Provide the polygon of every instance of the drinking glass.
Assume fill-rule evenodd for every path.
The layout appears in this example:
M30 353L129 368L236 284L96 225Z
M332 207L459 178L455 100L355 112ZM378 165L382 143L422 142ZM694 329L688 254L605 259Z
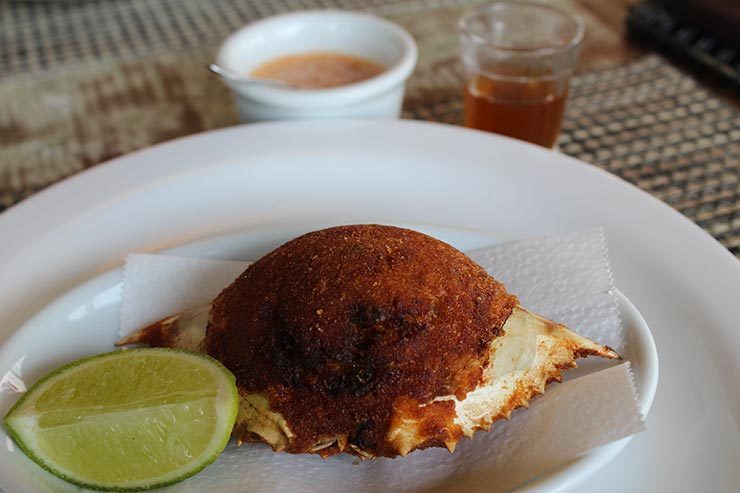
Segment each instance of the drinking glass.
M562 122L568 93L568 84L575 67L579 50L585 31L584 23L578 16L548 5L522 2L495 2L476 9L465 15L459 21L461 52L465 78L464 99L466 126L502 134L552 148L556 143Z

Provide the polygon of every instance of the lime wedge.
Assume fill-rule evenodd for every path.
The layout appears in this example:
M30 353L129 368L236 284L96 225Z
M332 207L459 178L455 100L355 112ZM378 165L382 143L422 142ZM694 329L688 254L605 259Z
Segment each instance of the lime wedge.
M234 376L218 362L206 356L168 349L147 348L112 352L76 361L66 365L47 375L30 388L5 416L5 426L18 445L32 460L59 477L84 487L102 490L133 491L159 487L179 481L193 475L214 461L227 444L236 416L238 401Z

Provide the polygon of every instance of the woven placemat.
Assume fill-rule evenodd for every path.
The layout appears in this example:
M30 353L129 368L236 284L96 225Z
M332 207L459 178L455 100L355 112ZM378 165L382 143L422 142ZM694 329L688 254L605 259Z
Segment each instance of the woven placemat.
M290 9L324 7L357 8L358 1L287 0L274 2L235 0L168 0L120 1L113 2L47 3L0 3L0 94L0 210L66 176L120 154L183 135L234 124L238 121L227 89L203 68L212 59L214 48L228 32L252 19ZM560 144L560 150L614 173L661 198L704 228L740 257L740 113L658 56L648 56L621 68L575 75ZM460 124L462 109L455 20L473 1L380 0L362 3L363 7L386 16L408 28L420 46L420 64L409 83L404 117ZM593 29L586 50L599 51L600 33Z

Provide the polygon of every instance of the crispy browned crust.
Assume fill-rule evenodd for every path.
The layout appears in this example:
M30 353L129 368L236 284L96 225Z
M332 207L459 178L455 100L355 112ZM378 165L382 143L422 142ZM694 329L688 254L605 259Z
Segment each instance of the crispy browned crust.
M453 394L461 398L480 382L491 340L498 336L517 299L461 252L440 241L411 230L379 225L357 225L331 228L307 234L287 243L253 264L214 300L206 337L207 352L230 368L243 390L267 395L272 409L283 415L296 435L285 450L297 453L308 452L327 437L346 437L343 441L378 456L394 456L399 453L385 440L394 406L428 402L435 397ZM449 403L428 409L428 446L445 444L456 430L441 430L441 423L449 422ZM342 452L343 445L322 450L324 456ZM434 408L440 409L440 419L434 419Z

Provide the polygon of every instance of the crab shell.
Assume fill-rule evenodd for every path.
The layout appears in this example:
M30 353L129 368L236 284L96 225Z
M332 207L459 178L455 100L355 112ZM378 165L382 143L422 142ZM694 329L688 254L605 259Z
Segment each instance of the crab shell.
M472 437L477 430L488 430L495 421L508 418L515 409L528 406L534 396L544 393L547 383L561 380L563 370L575 367L577 358L592 355L615 359L620 357L611 349L593 342L571 331L566 327L546 319L517 306L505 322L502 335L492 340L489 347L489 361L480 384L461 399L451 395L442 395L422 404L401 398L395 402L386 439L401 457L416 449L432 445L443 446L452 451L462 437ZM281 414L272 410L266 396L239 388L240 397L239 410L234 432L238 444L246 442L265 442L276 451L285 450L298 433ZM144 328L118 341L117 345L144 345L174 348L204 352L205 333L210 305L169 317ZM327 436L321 438L310 451L325 457L342 451L364 459L375 457L372 453L348 441L348 436Z

